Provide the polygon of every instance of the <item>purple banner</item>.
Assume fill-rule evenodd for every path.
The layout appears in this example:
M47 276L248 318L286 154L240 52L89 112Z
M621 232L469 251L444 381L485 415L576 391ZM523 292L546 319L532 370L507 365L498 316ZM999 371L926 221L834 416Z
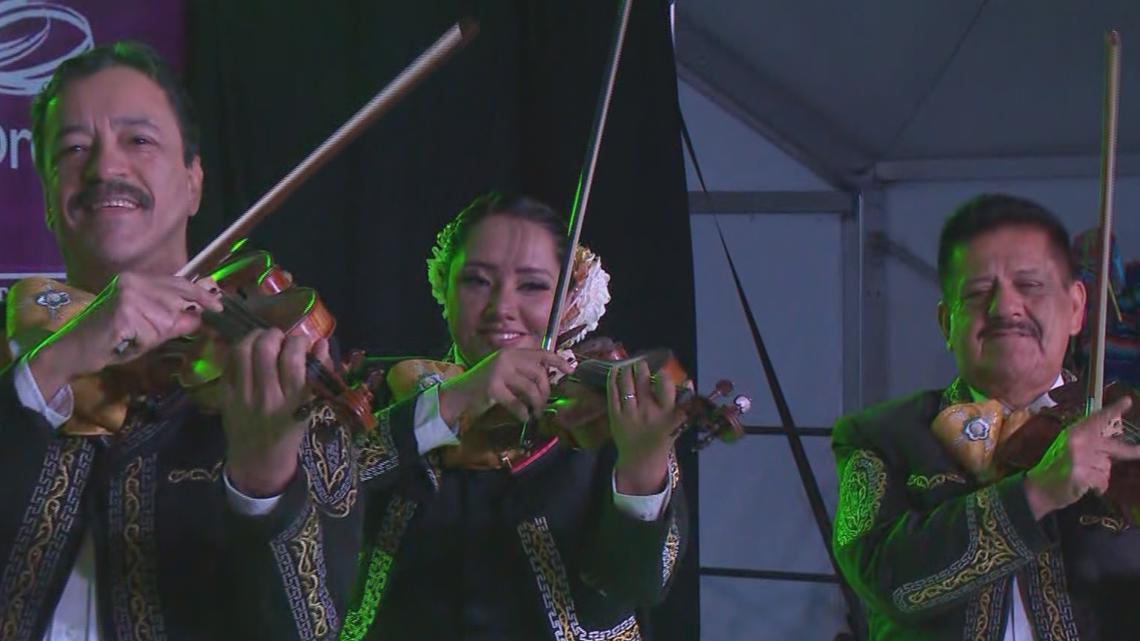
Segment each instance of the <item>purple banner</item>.
M12 282L31 275L51 275L62 279L63 265L52 236L44 224L42 190L33 166L29 110L32 99L62 60L100 45L123 39L134 39L150 44L177 69L181 67L184 39L183 0L59 0L0 0L0 301Z

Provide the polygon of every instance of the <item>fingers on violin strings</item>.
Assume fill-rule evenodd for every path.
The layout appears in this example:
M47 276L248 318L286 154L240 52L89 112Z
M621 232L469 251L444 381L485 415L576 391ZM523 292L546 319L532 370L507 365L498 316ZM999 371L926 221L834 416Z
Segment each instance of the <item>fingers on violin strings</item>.
M610 366L607 372L607 379L606 386L607 394L608 414L611 416L615 415L621 411L621 405L619 400L620 394L618 390L618 377L620 368L616 366Z
M238 341L231 349L229 364L225 370L224 375L233 391L235 398L247 403L253 398L252 361L253 345L259 334L258 330L248 334Z
M633 365L634 371L632 372L635 382L634 389L639 398L649 400L653 398L653 391L651 377L651 372L646 361L642 360Z
M263 408L277 407L285 401L278 375L278 359L284 338L283 334L279 329L271 328L257 331L257 336L253 344L252 357L252 389L256 406Z
M515 390L508 386L509 393L499 404L501 405L518 420L525 423L530 419L530 411L527 403L520 399L520 393L515 392Z
M277 368L283 397L288 409L292 410L299 406L304 399L306 388L306 363L310 342L309 338L304 336L287 336L284 340L278 357Z
M618 387L620 395L620 404L623 409L633 409L637 407L637 391L634 377L633 368L629 366L625 366L620 368L618 375Z
M652 378L654 396L661 407L668 410L674 407L676 400L676 386L672 384L664 372L660 372Z
M1108 440L1104 445L1104 449L1111 460L1124 461L1129 461L1140 460L1140 445L1131 444L1120 440Z
M320 339L313 343L311 351L314 357L327 368L334 371L336 370L332 361L329 341L326 339Z
M550 388L548 375L543 363L537 362L525 361L518 366L518 372L520 377L524 377L529 381L533 383L538 390L544 404L550 393Z
M547 397L535 380L526 376L519 376L506 383L508 388L516 399L529 410L524 420L541 414L545 407Z

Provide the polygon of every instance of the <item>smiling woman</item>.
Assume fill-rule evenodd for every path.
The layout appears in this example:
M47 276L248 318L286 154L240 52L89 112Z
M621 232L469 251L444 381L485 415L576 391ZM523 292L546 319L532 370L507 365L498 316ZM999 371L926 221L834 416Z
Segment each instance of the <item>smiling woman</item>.
M452 339L450 363L417 377L419 389L407 390L393 382L392 392L400 402L386 411L394 433L413 433L426 470L423 492L370 492L362 573L367 577L346 620L343 639L482 638L509 639L576 638L638 638L640 623L633 610L660 601L670 586L687 530L686 510L672 448L673 432L680 422L672 384L651 384L647 366L621 367L610 378L608 416L613 442L597 451L555 447L521 472L474 420L498 405L523 423L545 412L551 395L550 372L569 374L574 368L561 355L539 349L552 307L564 246L566 222L548 206L528 198L491 194L477 198L441 231L427 268L433 294L442 307ZM605 275L595 254L578 251L560 332L563 348L595 328L608 300Z

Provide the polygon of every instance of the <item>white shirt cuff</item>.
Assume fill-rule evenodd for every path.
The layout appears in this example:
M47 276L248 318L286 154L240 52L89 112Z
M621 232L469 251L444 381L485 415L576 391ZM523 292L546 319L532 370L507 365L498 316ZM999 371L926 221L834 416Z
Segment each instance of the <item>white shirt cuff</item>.
M69 384L60 388L50 401L45 400L28 364L26 359L22 359L14 366L14 380L17 396L21 404L44 417L54 429L57 429L70 419L73 413L74 401L72 390Z
M418 453L422 455L439 447L460 444L455 430L441 418L439 406L439 385L433 385L418 396L414 411L414 434L417 444Z
M245 495L232 485L227 473L223 472L222 476L225 487L227 501L230 507L239 514L246 516L263 516L270 513L276 506L282 495L264 498L256 498Z
M660 493L652 495L629 495L618 492L616 485L616 470L611 479L615 507L620 511L633 518L648 522L655 521L660 518L670 499L672 484L667 480L665 489Z

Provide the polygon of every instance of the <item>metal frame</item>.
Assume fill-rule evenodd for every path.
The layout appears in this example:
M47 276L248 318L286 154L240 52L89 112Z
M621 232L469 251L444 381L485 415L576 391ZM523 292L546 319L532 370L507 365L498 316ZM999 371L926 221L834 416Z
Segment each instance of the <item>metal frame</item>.
M689 199L690 215L773 214L837 214L845 216L852 214L853 199L849 193L841 191L713 191L711 192L690 192Z
M851 139L848 134L810 106L792 95L742 60L688 17L683 7L677 11L675 23L675 53L679 77L721 108L754 130L832 185L844 189L854 189L857 181L850 168L870 168L875 159Z
M1092 178L1100 176L1100 156L1074 156L1034 156L987 158L954 158L919 160L894 160L877 162L874 166L873 175L880 182L914 182L1025 179ZM1116 172L1118 176L1140 176L1140 154L1119 154L1117 158Z
M881 368L886 359L881 344L865 346L863 328L880 321L885 310L882 304L882 260L866 247L869 230L881 230L883 221L882 192L878 190L855 197L845 191L796 191L690 192L690 216L721 215L826 214L840 216L843 260L843 321L844 412L861 407L868 388L862 378L874 368ZM764 569L700 566L699 576L833 584L840 585L842 578L830 573L811 573ZM754 436L785 437L784 427L752 425L744 428L746 434ZM831 427L800 427L796 430L802 437L831 438ZM870 393L880 393L885 386L871 385ZM869 293L874 299L867 301Z

